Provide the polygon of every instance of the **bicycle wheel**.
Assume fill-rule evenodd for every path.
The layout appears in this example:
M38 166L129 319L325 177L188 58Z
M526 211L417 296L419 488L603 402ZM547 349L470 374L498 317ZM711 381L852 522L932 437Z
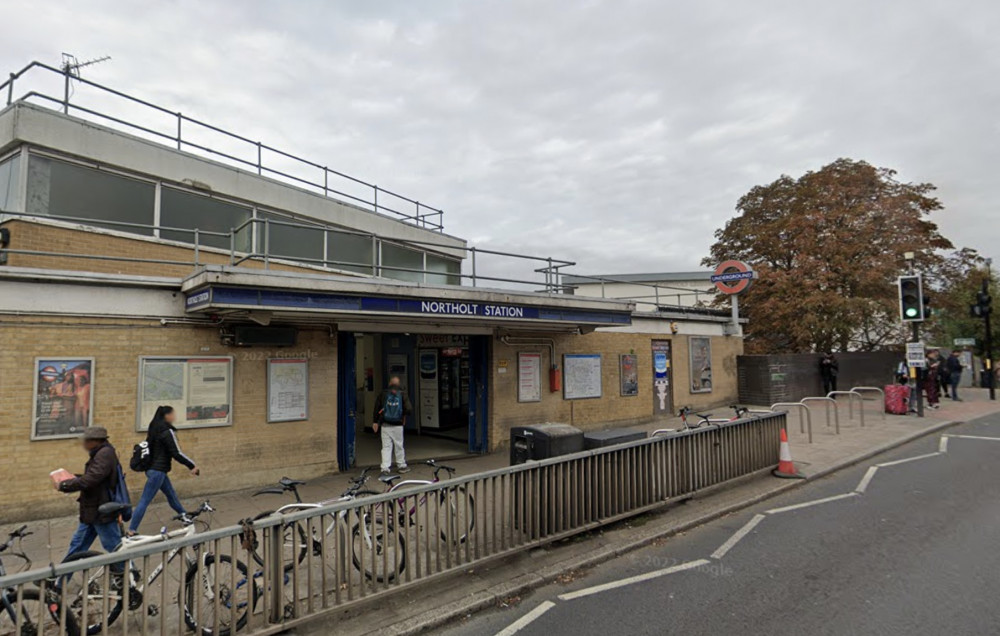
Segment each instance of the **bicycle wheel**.
M21 593L21 599L19 604L17 593L12 591L0 598L0 636L36 636L40 634L60 634L59 605L44 602L40 590L24 589ZM70 636L79 636L79 630L71 615L67 612L65 635Z
M438 521L442 541L447 542L452 541L462 544L467 540L475 525L475 504L474 497L468 493L464 486L456 486L442 491L439 496Z
M352 561L356 569L363 572L367 579L382 582L392 581L404 571L406 556L405 541L402 533L396 533L394 523L384 524L377 519L373 524L367 514L363 516L362 522L352 527L351 540Z
M233 559L228 555L205 554L201 563L192 564L186 573L183 601L185 622L190 629L204 636L228 636L245 626L251 610L255 607L260 595L260 588L249 578L246 565L240 561L235 561L235 573ZM217 621L218 631L214 630Z
M283 527L282 548L282 561L285 572L292 571L295 562L301 563L306 557L311 542L315 551L316 543L315 537L312 542L307 540L307 534L303 522L289 522ZM264 565L262 545L258 542L254 547L252 554L254 560L260 567ZM256 521L273 514L273 512L266 512L258 515L252 520Z
M61 593L63 602L68 604L67 613L78 627L79 631L91 635L100 634L105 623L109 626L115 622L122 612L124 595L122 590L123 579L110 571L108 566L100 566L91 569L78 571L61 577L57 585L57 593ZM67 563L102 555L104 554L96 551L82 551L69 556L63 562Z

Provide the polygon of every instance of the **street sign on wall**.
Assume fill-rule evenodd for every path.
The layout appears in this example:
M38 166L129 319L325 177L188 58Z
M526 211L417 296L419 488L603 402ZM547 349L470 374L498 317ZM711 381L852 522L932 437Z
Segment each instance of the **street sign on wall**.
M976 338L955 338L953 341L954 346L958 347L959 346L975 346L976 342Z

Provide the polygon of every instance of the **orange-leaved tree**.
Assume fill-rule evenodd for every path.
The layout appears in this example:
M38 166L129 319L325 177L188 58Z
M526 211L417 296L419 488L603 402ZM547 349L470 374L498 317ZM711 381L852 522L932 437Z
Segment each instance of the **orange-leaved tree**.
M901 183L893 170L850 159L841 159L796 178L784 175L772 183L754 187L737 202L737 215L715 234L717 240L703 264L710 266L727 259L742 259L759 271L759 278L741 298L741 314L750 320L746 331L747 352L757 353L874 350L901 340L894 280L908 268L903 254L913 251L918 269L935 269L943 258L936 252L953 247L927 215L943 206L932 195L936 187L927 183Z

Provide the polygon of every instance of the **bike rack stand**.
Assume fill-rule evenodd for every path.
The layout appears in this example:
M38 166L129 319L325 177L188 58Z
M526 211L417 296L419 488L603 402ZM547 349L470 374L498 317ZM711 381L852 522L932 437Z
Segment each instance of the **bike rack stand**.
M808 439L809 443L813 443L813 436L811 414L811 409L806 405L800 402L781 402L771 405L771 411L774 412L777 406L785 408L790 407L802 408L805 414L805 418L800 417L800 432L805 433L805 424L808 423Z
M825 396L827 397L835 399L834 396L839 395L848 395L849 413L849 419L853 420L853 401L856 397L859 401L859 414L861 427L865 427L864 412L864 400L859 392L853 390L847 391L832 391Z
M885 394L883 389L871 386L859 386L851 388L851 391L859 393L863 391L876 392L880 395L882 407L881 410L884 422L887 419L884 405L885 403Z
M828 397L807 397L800 400L803 404L809 401L821 401L825 404L827 424L828 428L830 425L830 420L831 404L833 408L835 427L836 434L840 435L839 416L839 405L835 399Z

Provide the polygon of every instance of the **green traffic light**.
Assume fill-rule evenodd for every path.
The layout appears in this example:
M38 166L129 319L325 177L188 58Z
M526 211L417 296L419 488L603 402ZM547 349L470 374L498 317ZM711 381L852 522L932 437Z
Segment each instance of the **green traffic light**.
M905 313L906 317L911 318L917 317L918 313L917 309L913 307L910 307L906 308Z

